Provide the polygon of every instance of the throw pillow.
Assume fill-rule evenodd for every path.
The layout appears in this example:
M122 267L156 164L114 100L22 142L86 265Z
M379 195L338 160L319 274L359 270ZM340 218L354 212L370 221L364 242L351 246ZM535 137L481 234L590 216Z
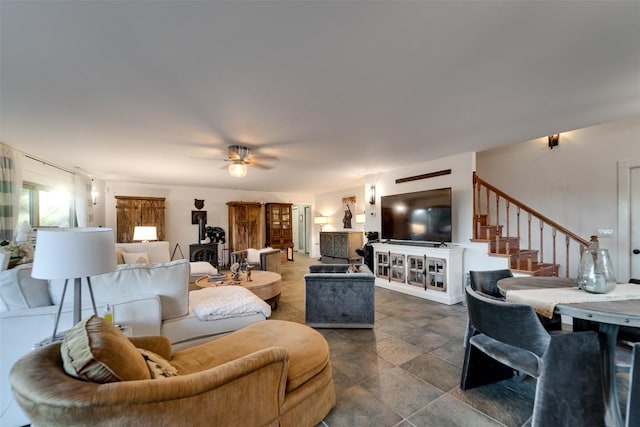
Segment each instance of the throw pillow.
M158 379L167 378L175 376L178 376L178 372L176 368L172 365L167 360L160 356L155 353L145 349L137 348L143 357L147 365L152 379Z
M357 273L360 272L360 269L358 265L350 264L346 271L347 274L353 273Z
M36 279L31 277L32 268L32 264L24 264L11 269L0 272L0 312L53 305L49 291L49 286L47 280Z
M125 264L124 257L123 258L124 248L118 247L115 249L116 261L118 265L123 264Z
M149 260L148 254L146 252L132 253L123 252L123 258L126 264L146 264L150 263Z
M247 251L247 257L246 261L249 263L260 263L260 251L256 249L252 248L248 248Z
M212 275L218 272L216 268L212 266L209 262L201 261L194 262L190 262L190 274L195 275Z
M146 379L151 378L147 365L137 349L117 327L94 315L79 322L66 333L60 350L65 372L74 377L84 380L99 383Z

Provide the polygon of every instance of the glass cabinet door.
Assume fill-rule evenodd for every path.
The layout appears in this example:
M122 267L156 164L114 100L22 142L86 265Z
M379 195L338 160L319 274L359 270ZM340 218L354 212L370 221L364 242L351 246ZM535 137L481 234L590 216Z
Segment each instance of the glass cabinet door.
M426 289L425 274L425 256L409 255L407 257L408 268L407 281L408 284Z
M389 279L389 252L376 252L376 276L379 277Z
M427 288L440 291L446 291L447 284L446 281L446 260L438 258L426 258L427 274Z
M390 259L391 269L390 276L391 280L404 283L405 279L405 258L404 254L398 254L390 253Z

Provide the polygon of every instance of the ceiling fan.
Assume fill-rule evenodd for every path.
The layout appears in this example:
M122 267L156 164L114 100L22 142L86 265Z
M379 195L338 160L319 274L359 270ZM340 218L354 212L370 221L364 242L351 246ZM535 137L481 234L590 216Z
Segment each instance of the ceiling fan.
M225 161L229 162L228 169L230 175L236 177L244 177L247 173L247 167L250 166L265 169L272 169L273 167L262 163L258 160L263 159L275 159L274 157L268 156L250 156L250 151L247 146L239 145L230 145L228 148L228 156Z

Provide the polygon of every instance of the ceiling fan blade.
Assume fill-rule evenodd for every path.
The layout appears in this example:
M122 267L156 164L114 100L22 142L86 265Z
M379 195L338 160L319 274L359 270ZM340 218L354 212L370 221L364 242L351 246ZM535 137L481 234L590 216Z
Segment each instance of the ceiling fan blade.
M261 154L257 155L252 155L249 157L253 160L266 161L278 161L279 159L278 157L270 155L264 154Z
M252 162L248 164L250 165L248 166L255 167L261 169L267 170L275 168L273 166L267 165L260 163L256 162Z

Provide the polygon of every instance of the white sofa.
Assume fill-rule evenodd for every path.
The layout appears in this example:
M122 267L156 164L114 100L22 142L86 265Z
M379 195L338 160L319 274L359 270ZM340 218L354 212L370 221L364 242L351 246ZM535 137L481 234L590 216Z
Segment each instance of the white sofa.
M113 307L114 323L126 326L126 332L133 336L150 335L164 335L170 339L174 349L185 348L230 332L257 321L265 320L271 310L211 321L200 321L195 314L189 298L202 290L188 292L190 265L187 259L149 264L120 264L115 272L93 277L91 281L99 316L103 314L107 303ZM27 419L14 401L9 387L8 376L11 367L18 358L32 350L35 345L51 336L61 298L63 283L52 282L50 286L46 281L30 278L31 265L23 265L0 273L0 425L9 427L27 424ZM73 287L69 286L63 305L59 331L63 331L72 326ZM92 314L92 309L86 285L82 282L82 317Z

